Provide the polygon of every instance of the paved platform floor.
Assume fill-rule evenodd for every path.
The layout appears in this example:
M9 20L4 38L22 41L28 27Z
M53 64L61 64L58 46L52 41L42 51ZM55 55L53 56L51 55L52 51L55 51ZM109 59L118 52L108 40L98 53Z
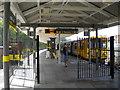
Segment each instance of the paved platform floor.
M9 81L10 85L10 88L15 90L19 88L21 89L19 90L23 90L25 88L31 89L34 88L35 80L35 76L34 78L35 75L33 73L33 66L32 61L33 63L32 59L33 57L32 56L34 55L30 55L30 60L31 58L30 65L29 67L27 64L28 61L26 60L22 62L25 63L21 66L14 66L16 65L12 66L14 68L14 72L13 73L10 77ZM0 69L0 90L4 87L4 76L3 69Z
M110 76L106 77L93 78L87 79L83 78L85 79L79 79L78 81L77 76L77 66L76 57L70 56L69 58L68 67L64 67L64 63L58 64L57 60L55 59L46 59L45 56L45 52L43 52L42 54L41 52L40 59L40 84L36 84L35 87L36 88L107 88L111 89L109 88L115 89L113 88L118 88L118 72L115 72L115 78L114 80L110 79Z

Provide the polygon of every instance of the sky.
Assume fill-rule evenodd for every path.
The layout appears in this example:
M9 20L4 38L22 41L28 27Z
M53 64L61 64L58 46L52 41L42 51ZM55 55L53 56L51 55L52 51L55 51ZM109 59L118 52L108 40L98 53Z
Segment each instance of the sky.
M98 31L98 36L110 37L111 36L118 35L118 26L114 26L112 27L99 30ZM66 37L66 39L77 40L77 36L79 38L87 38L89 36L84 36L84 32L80 32L80 33L73 35L69 37ZM91 31L90 36L96 36L96 32L95 31Z

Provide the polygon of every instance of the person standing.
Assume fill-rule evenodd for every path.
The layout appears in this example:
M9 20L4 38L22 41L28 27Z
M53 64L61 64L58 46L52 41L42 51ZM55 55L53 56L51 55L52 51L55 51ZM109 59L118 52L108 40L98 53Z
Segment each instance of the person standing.
M64 62L65 67L67 67L68 55L67 45L64 45L63 50Z

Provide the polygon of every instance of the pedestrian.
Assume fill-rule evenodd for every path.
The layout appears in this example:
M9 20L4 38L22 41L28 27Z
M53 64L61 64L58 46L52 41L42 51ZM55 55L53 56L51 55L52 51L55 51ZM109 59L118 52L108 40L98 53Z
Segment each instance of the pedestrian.
M68 52L67 48L68 50L67 45L64 45L63 50L64 62L65 67L67 67L68 56Z

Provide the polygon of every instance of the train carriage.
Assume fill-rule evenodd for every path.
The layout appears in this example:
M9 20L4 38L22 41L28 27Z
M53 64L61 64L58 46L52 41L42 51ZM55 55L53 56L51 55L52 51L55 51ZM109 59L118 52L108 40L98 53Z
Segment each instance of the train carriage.
M90 56L91 60L95 61L96 57L96 52L98 52L98 56L99 60L102 60L99 62L103 62L103 64L106 58L107 60L108 54L108 50L107 52L108 48L108 44L107 46L108 42L108 39L105 37L98 37L98 49L96 49L96 38L95 37L91 37L90 39L90 43L91 43L89 46L89 39L88 38L75 41L68 41L61 44L61 49L64 45L65 43L68 47L68 53L73 55L77 55L84 59L87 59L88 61L89 57L89 49L90 51Z

